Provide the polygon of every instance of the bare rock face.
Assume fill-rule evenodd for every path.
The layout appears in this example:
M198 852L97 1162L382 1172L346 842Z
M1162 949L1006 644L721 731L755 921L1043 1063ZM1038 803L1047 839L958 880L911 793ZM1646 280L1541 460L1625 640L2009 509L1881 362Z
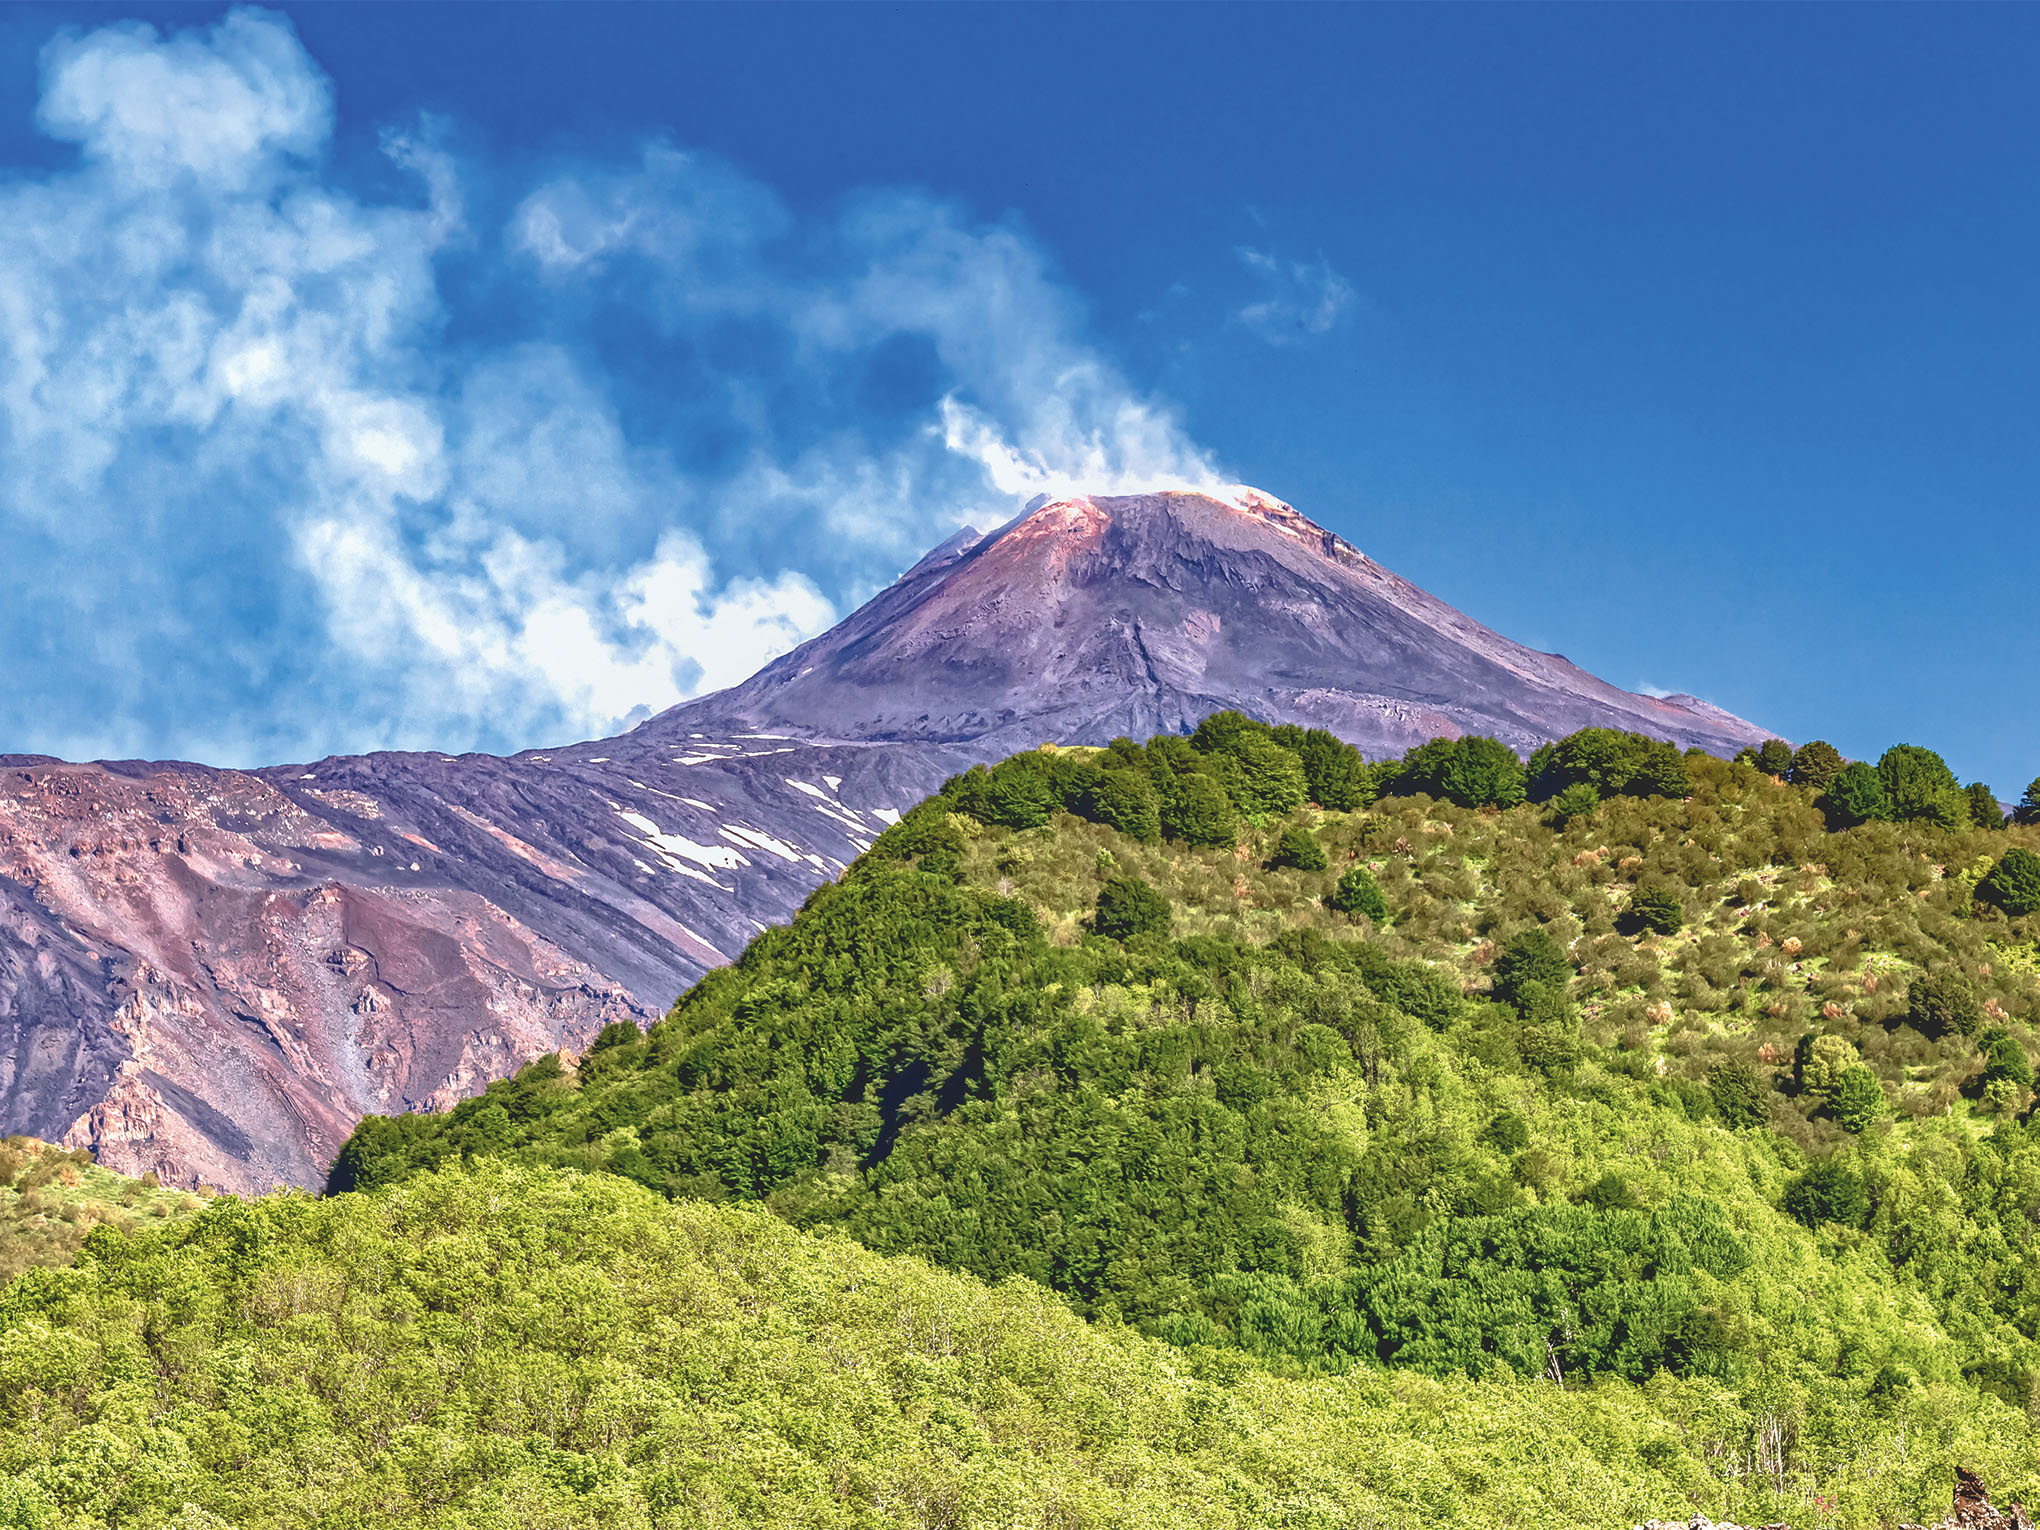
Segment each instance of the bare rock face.
M1585 726L1613 726L1729 754L1765 737L1763 730L1691 697L1646 697L1612 687L1563 659L1514 644L1432 597L1271 497L1243 487L1227 500L1188 492L1042 503L989 538L955 538L846 621L735 687L670 711L644 728L776 729L804 736L964 744L993 757L1045 741L1099 743L1191 727L1212 711L1233 707L1264 719L1325 727L1378 758L1439 736L1485 733L1524 751Z
M181 765L79 765L0 757L0 1127L87 1147L118 1171L239 1191L318 1182L362 1114L443 1108L545 1051L582 1048L609 1021L649 1022L706 969L730 959L764 924L784 918L952 766L931 752L820 749L784 740L738 739L611 756L596 746L507 760L388 754L250 774Z
M845 622L734 689L675 708L618 738L507 757L385 753L240 773L195 766L0 756L0 1128L92 1148L110 1168L238 1191L317 1182L361 1115L443 1107L548 1050L579 1050L609 1021L647 1021L860 853L884 826L956 770L1049 740L1088 744L1188 727L1221 707L1330 729L1378 755L1442 734L1487 732L1522 748L1592 723L1626 728L1730 753L1763 732L1691 699L1636 697L1474 624L1271 498L1244 489L1228 499L1182 494L1042 503L990 538L954 537Z

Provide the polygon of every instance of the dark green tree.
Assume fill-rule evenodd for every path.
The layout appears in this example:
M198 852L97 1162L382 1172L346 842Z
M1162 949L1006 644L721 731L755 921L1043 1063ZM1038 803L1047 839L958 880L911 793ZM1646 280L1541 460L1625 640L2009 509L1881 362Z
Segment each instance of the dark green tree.
M2022 825L2040 824L2040 778L2037 778L2027 786L2014 810L2013 820Z
M1091 821L1106 825L1142 842L1153 842L1161 838L1160 798L1143 770L1122 767L1098 770L1077 806L1078 813Z
M1442 798L1445 794L1445 777L1458 753L1458 740L1439 737L1413 747L1406 752L1393 779L1393 791L1398 795L1422 794Z
M1983 782L1973 782L1964 790L1971 820L1978 828L1993 829L2003 828L2006 820L2005 812L1998 802L1992 789Z
M1270 857L1270 866L1307 871L1323 871L1328 865L1325 852L1311 833L1300 827L1290 827L1281 835Z
M1277 741L1292 749L1301 761L1310 799L1326 809L1337 811L1357 811L1376 799L1374 774L1357 749L1322 729L1309 729L1293 739L1277 729Z
M1785 1211L1811 1229L1827 1221L1851 1228L1860 1228L1869 1217L1869 1194L1861 1177L1845 1165L1833 1159L1824 1159L1814 1163L1788 1183L1782 1202Z
M1858 1063L1845 1067L1830 1100L1830 1107L1837 1122L1847 1133L1860 1134L1885 1112L1885 1100L1875 1072L1866 1065Z
M2034 1083L2034 1072L2029 1058L2021 1045L2002 1028L1992 1027L1978 1035L1978 1047L1984 1061L1983 1081L1985 1085L2001 1080L2006 1080L2021 1088L2030 1089Z
M1570 957L1546 928L1539 926L1518 934L1506 943L1497 954L1493 966L1493 991L1497 1001L1521 1008L1524 986L1535 983L1563 993L1571 982L1574 970Z
M1114 876L1102 887L1098 895L1092 925L1093 932L1122 942L1144 934L1166 934L1170 927L1172 911L1169 900L1144 879L1131 876Z
M1957 780L1940 755L1921 746L1902 744L1887 749L1877 764L1891 818L1900 821L1930 821L1952 829L1967 826L1969 819L1967 802Z
M1678 894L1667 884L1655 883L1638 887L1632 894L1618 924L1624 933L1669 935L1677 933L1683 927L1684 911Z
M2040 912L2040 856L2022 846L2015 846L2004 853L1993 868L1978 884L1977 896L2001 909L2012 918Z
M1794 753L1790 745L1782 740L1774 738L1767 740L1752 752L1752 763L1766 774L1783 777L1791 769Z
M1227 846L1236 842L1237 816L1225 788L1211 776L1200 771L1176 777L1161 799L1160 824L1164 836L1192 846Z
M1576 782L1562 789L1550 802L1550 811L1553 821L1562 827L1575 819L1590 814L1600 805L1602 798L1592 785L1584 782Z
M1231 753L1247 740L1270 742L1272 731L1268 725L1235 710L1226 710L1208 715L1190 736L1191 746L1202 754Z
M1817 791L1824 789L1846 763L1840 753L1832 744L1824 740L1813 740L1804 745L1793 755L1789 769L1789 779L1792 785L1811 788Z
M1335 910L1353 916L1364 915L1378 925L1387 921L1387 911L1381 891L1371 872L1365 866L1356 866L1345 872L1325 902Z
M1832 828L1843 829L1891 817L1891 810L1883 778L1875 767L1859 761L1846 763L1829 781L1818 803Z
M1442 795L1462 807L1507 809L1521 804L1526 797L1527 778L1523 762L1504 744L1492 738L1475 735L1458 740L1439 782Z
M1961 971L1943 966L1930 969L1912 980L1907 991L1907 1021L1928 1038L1937 1040L1949 1034L1974 1035L1982 1022L1983 1011L1972 984Z
M1225 788L1239 813L1252 817L1281 815L1292 811L1306 800L1308 792L1302 763L1296 754L1267 738L1248 735L1239 738L1226 749L1213 755L1207 769Z
M1748 1063L1724 1061L1714 1064L1708 1071L1706 1083L1717 1113L1730 1129L1749 1129L1765 1125L1769 1119L1769 1090Z

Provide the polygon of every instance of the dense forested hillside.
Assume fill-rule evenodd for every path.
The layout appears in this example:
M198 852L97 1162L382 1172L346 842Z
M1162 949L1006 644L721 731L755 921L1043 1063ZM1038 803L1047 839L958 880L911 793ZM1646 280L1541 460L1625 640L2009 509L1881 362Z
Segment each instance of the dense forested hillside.
M1181 1349L1076 1317L1038 1286L986 1284L792 1229L759 1208L670 1203L614 1177L478 1163L365 1194L217 1202L189 1222L125 1238L95 1234L75 1270L31 1272L0 1295L0 1524L12 1527L563 1527L1143 1527L1621 1525L1692 1497L1714 1504L1738 1409L1733 1393L1710 1381L1566 1390L1504 1374L1479 1382L1365 1368L1335 1378L1276 1376L1232 1349ZM1877 1502L1944 1497L1947 1458L2005 1463L2009 1413L1972 1421L1942 1400L1904 1458L1879 1458L1886 1419L1867 1416L1841 1470L1878 1483Z
M789 1220L997 1281L1021 1275L1061 1292L1079 1312L1199 1355L1233 1350L1283 1374L1538 1378L1554 1397L1579 1387L1653 1411L1712 1464L1700 1505L1763 1514L1820 1493L1851 1524L1926 1508L1944 1492L1951 1440L1988 1437L2011 1486L2036 1480L2028 1413L2040 1388L2040 1131L2028 1125L2040 906L2020 892L2039 833L1998 817L1922 749L1847 770L1823 745L1724 762L1604 731L1578 735L1521 763L1483 740L1427 746L1392 767L1368 767L1335 740L1218 716L1189 739L1032 753L954 780L735 966L706 978L647 1036L618 1026L573 1070L547 1059L445 1116L366 1122L335 1168L338 1189L493 1154L624 1175L676 1198L760 1199Z

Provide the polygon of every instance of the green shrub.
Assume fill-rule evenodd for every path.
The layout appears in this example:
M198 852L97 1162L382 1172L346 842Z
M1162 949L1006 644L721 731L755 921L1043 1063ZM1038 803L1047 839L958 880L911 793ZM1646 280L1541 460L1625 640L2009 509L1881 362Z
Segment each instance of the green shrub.
M2021 1088L2032 1088L2034 1075L2030 1060L2023 1047L2002 1028L1992 1027L1978 1035L1978 1047L1984 1062L1982 1081L1986 1086L1997 1080L2005 1080Z
M2001 908L2008 916L2019 917L2040 912L2040 856L2022 846L2016 846L2006 851L1990 871L1978 884L1977 896Z
M1328 863L1325 853L1314 835L1299 826L1283 831L1270 857L1270 866L1313 872L1326 870Z
M1837 1160L1828 1159L1815 1162L1789 1182L1783 1196L1783 1210L1810 1229L1828 1221L1851 1228L1861 1228L1869 1216L1869 1195L1861 1176Z
M1846 828L1890 818L1892 811L1884 779L1877 768L1856 760L1846 764L1830 778L1819 802L1831 828Z
M1810 788L1819 791L1824 789L1845 764L1844 759L1833 745L1823 740L1814 740L1802 746L1793 756L1789 771L1789 779L1793 785Z
M1123 942L1145 934L1167 934L1171 924L1172 910L1169 900L1142 878L1121 875L1113 877L1104 884L1097 897L1092 923L1093 933Z
M1535 983L1563 992L1574 974L1571 958L1546 928L1539 926L1519 934L1506 943L1495 956L1492 972L1493 993L1498 1001L1520 1008L1525 984Z
M1741 1062L1723 1061L1710 1067L1706 1079L1707 1088L1717 1113L1723 1122L1732 1129L1746 1130L1767 1124L1770 1116L1769 1090L1753 1069Z
M1211 776L1199 772L1176 777L1163 797L1159 817L1164 836L1191 846L1212 847L1233 845L1237 836L1237 817L1232 801L1224 787Z
M1930 1039L1937 1040L1948 1034L1973 1035L1982 1023L1983 1011L1970 980L1960 971L1947 967L1938 967L1916 976L1909 985L1906 996L1908 1021Z
M1659 883L1640 887L1632 894L1619 925L1625 933L1669 935L1678 933L1684 924L1684 912L1680 898L1674 890L1665 884Z
M1601 803L1601 795L1591 784L1576 782L1561 789L1550 802L1550 815L1555 824L1562 827L1576 819L1593 813Z
M1378 925L1387 921L1387 910L1381 890L1372 873L1365 867L1354 867L1343 873L1333 890L1326 898L1327 905L1337 911L1352 916L1364 915Z
M1860 1062L1844 1068L1832 1094L1831 1107L1836 1121L1844 1131L1854 1134L1862 1133L1885 1112L1885 1099L1875 1072Z
M1927 820L1948 828L1961 828L1970 824L1967 799L1949 767L1937 752L1918 746L1900 744L1887 749L1877 764L1891 818L1901 821Z

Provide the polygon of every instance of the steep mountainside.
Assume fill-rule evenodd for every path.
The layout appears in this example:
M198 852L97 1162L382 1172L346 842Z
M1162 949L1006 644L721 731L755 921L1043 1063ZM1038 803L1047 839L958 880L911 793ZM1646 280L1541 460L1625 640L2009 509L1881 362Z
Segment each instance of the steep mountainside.
M955 538L838 627L774 662L744 684L671 710L639 731L773 729L809 736L968 744L986 756L1048 740L1088 743L1183 729L1224 708L1332 731L1372 755L1395 754L1437 735L1489 734L1522 751L1585 726L1613 726L1727 754L1764 738L1763 730L1690 697L1653 698L1618 690L1558 656L1531 651L1468 619L1269 496L1241 487L1229 501L1192 493L1065 499L1038 505L990 538Z
M1184 726L1223 706L1329 728L1379 754L1439 733L1490 732L1519 748L1586 723L1611 724L1731 753L1760 731L1699 703L1634 696L1497 636L1387 572L1278 502L1244 489L1231 501L1180 494L1040 504L993 538L956 537L834 630L732 690L670 711L619 738L509 757L380 754L251 772L0 756L0 1128L92 1147L112 1168L239 1190L315 1182L362 1113L443 1106L554 1047L579 1048L609 1020L646 1019L856 856L889 821L962 766L1048 739L1093 742Z

